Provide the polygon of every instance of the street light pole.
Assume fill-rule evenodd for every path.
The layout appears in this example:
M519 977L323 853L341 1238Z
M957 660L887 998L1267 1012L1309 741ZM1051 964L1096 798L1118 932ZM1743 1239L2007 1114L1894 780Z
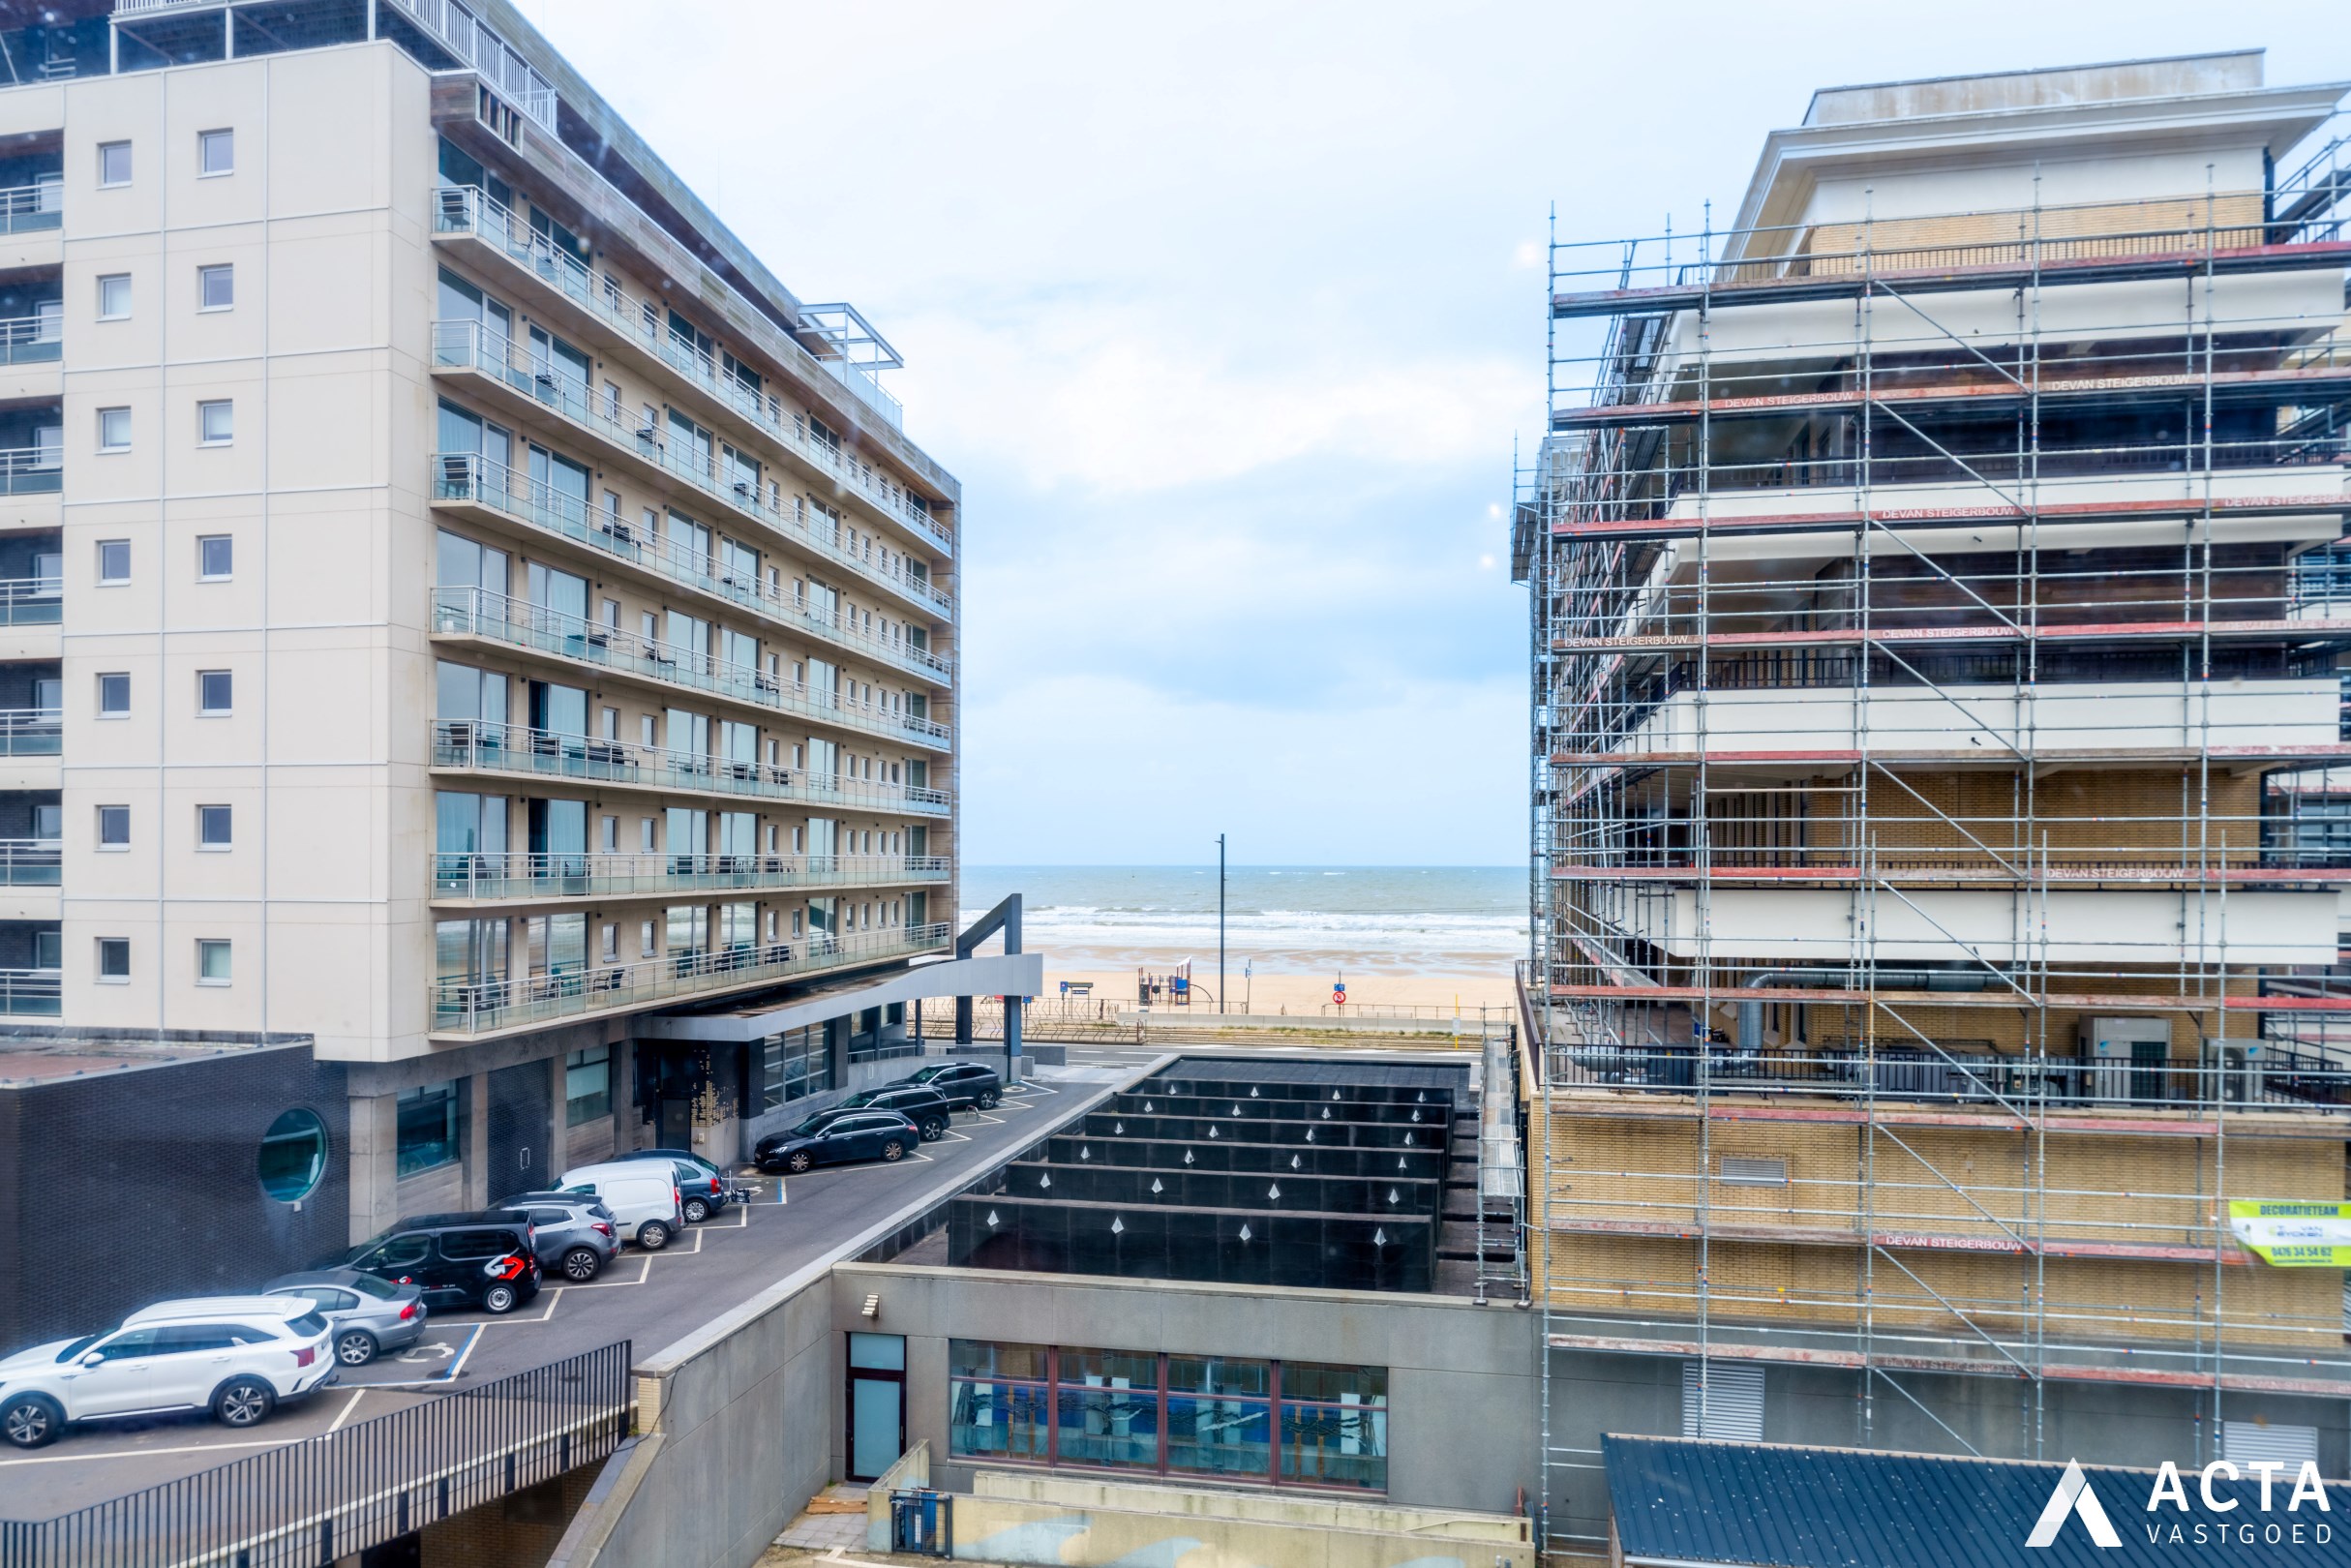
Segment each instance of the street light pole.
M1221 1014L1226 1011L1225 983L1225 834L1220 833L1219 838L1220 898L1219 903L1219 981L1218 990L1219 1010Z

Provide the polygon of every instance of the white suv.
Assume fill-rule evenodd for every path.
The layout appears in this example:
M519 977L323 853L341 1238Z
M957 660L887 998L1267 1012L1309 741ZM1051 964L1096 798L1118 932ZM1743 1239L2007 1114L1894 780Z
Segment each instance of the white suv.
M331 1328L313 1303L299 1297L235 1296L175 1300L141 1310L109 1333L38 1346L0 1361L0 1437L17 1448L34 1448L50 1441L68 1423L204 1408L228 1427L251 1427L267 1417L278 1402L306 1396L333 1378L337 1364L330 1351Z

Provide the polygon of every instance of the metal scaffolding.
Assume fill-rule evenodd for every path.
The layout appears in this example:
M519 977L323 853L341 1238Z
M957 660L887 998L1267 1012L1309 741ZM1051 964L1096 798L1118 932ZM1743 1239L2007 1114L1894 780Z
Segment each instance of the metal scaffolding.
M2302 953L2317 895L2351 886L2351 754L2337 665L2351 648L2351 581L2338 551L2351 424L2350 144L2326 135L2270 188L2075 205L2027 207L1551 245L1550 434L1519 479L1512 567L1530 587L1532 948L1521 989L1529 1058L1530 1266L1548 1347L1689 1357L1702 1433L1716 1367L1780 1363L1850 1370L1858 1443L1878 1441L1889 1400L1968 1454L1984 1451L1920 1383L1957 1372L2013 1381L2016 1424L1998 1451L2041 1458L2053 1381L2191 1389L2211 1452L2233 1392L2351 1397L2343 1316L2316 1310L2313 1280L2273 1283L2232 1237L2226 1206L2339 1157L2351 1105L2351 1006L2331 925ZM1546 1351L1544 1486L1591 1456L1554 1443ZM1757 1157L1757 1129L1830 1152Z

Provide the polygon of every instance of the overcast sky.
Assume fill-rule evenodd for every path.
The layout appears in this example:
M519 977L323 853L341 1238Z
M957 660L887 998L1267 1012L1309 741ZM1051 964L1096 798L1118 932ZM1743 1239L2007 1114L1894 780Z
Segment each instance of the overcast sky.
M1544 231L1554 201L1562 238L1645 233L1734 208L1766 130L1797 123L1816 85L2267 45L2272 83L2351 79L2351 24L2341 4L1973 3L1963 8L1779 4L1092 4L521 0L526 13L804 301L853 300L900 348L907 433L964 483L963 851L973 863L1201 863L1224 830L1241 863L1516 863L1526 852L1525 598L1508 580L1505 523L1514 450L1540 438L1544 383Z

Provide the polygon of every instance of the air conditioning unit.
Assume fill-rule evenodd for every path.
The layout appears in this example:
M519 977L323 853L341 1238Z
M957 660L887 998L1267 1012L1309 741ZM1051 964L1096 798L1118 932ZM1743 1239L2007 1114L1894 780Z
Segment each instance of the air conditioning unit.
M2092 1101L2118 1103L2164 1099L2165 1068L2170 1049L2171 1028L2167 1019L2140 1017L2094 1017L2080 1020L2079 1039L2083 1098Z

